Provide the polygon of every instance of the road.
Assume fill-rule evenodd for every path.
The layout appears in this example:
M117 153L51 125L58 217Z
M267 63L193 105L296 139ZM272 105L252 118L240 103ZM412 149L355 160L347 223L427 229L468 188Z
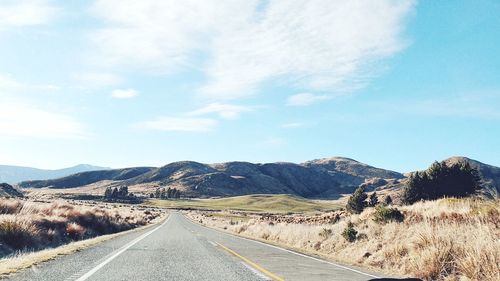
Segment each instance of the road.
M303 255L259 242L234 236L193 223L178 212L171 212L168 219L161 225L126 234L73 254L60 257L10 276L8 280L108 280L230 280L368 280L375 279L375 275Z

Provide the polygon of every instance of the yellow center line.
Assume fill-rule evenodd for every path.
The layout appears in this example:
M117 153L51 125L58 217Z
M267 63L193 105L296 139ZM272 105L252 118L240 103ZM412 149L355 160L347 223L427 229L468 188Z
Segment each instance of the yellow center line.
M259 271L276 281L284 281L284 279L267 270L256 263L241 255L227 247L219 243L217 243L221 248L235 256L239 258L254 268Z

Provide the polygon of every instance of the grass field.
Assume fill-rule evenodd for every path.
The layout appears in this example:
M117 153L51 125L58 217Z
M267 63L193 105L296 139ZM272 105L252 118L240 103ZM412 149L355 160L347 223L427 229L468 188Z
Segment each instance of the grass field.
M327 202L323 202L310 200L299 197L288 195L248 195L242 196L216 199L203 199L181 200L168 200L150 199L144 204L151 206L169 208L186 208L199 209L222 210L249 211L254 212L287 213L300 213L323 212L338 209L339 205Z

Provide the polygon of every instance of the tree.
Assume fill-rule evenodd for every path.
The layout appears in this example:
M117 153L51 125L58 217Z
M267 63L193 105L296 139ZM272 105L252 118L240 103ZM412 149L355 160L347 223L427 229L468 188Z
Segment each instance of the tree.
M118 198L118 194L119 194L118 188L115 187L112 192L111 197L112 199L117 198Z
M353 194L349 198L346 207L347 210L352 213L361 213L365 207L366 204L365 201L367 199L367 195L365 192L364 187L358 187Z
M160 191L160 197L161 199L165 199L166 197L166 195L165 188L161 188Z
M125 198L127 197L129 193L128 190L128 186L122 186L119 188L118 197L121 198Z
M107 199L111 199L112 195L112 191L113 192L111 188L112 187L107 187L104 194L104 198Z
M387 195L384 199L384 203L387 205L391 205L393 201L390 195Z
M432 200L444 197L464 197L472 194L481 188L481 178L478 171L467 162L463 161L449 165L444 162L435 162L426 170L422 172L417 172L409 176L403 192L403 201L409 205L419 200Z
M172 198L172 189L169 187L167 190L167 198Z
M161 192L160 193L160 188L157 188L155 191L155 198L160 198Z
M369 200L368 204L370 207L374 207L378 204L378 200L376 192L374 192L369 196Z
M149 196L150 198L154 198L155 196L155 194L154 193L150 193Z

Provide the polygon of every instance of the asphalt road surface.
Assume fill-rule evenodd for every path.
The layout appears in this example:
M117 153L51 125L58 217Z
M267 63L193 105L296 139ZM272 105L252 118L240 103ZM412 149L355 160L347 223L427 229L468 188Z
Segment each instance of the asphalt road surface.
M10 276L8 280L107 280L130 280L134 281L145 280L340 280L369 280L377 278L374 274L324 261L259 242L242 238L204 227L190 221L178 212L171 212L168 219L160 225L121 236L73 254L60 257Z

